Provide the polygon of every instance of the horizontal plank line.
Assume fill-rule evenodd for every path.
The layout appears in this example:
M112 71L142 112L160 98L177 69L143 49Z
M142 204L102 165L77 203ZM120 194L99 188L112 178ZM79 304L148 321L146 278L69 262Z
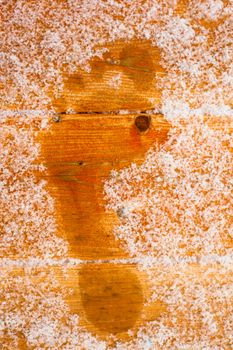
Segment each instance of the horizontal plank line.
M59 258L61 259L49 258L45 259L41 258L14 259L6 258L0 258L0 266L3 267L24 268L51 267L60 267L69 268L81 265L92 264L119 264L134 265L138 265L144 268L159 266L174 266L181 265L183 266L191 264L196 264L204 266L214 263L232 269L233 263L233 254L223 255L224 256L216 255L210 255L200 258L192 257L176 259L168 258L156 258L148 256L145 256L137 258L129 258L97 259L93 259L85 260L74 258Z
M161 111L156 109L156 113L155 110L155 108L148 108L150 109L143 110L139 110L121 109L115 110L95 111L77 111L69 112L65 111L57 112L57 115L90 115L94 114L99 115L116 115L125 116L135 114L133 115L143 114L150 115L154 114L158 114L163 115Z

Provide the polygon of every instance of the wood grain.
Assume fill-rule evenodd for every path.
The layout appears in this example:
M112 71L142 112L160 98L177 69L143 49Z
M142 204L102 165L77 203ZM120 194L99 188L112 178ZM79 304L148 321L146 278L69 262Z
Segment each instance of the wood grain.
M68 240L70 249L68 256L85 260L127 258L127 254L121 248L119 242L115 241L112 230L118 222L117 217L112 213L105 211L103 193L103 181L107 179L112 169L120 169L134 162L139 164L143 161L146 151L156 142L162 145L168 137L169 125L160 113L148 116L143 111L159 107L161 91L156 87L156 79L167 72L160 66L160 52L147 41L134 40L130 42L119 41L107 45L109 51L100 59L92 59L90 73L80 70L71 75L64 73L64 86L58 95L54 96L53 86L49 92L53 105L59 116L59 122L52 122L48 130L39 132L38 140L41 145L41 160L47 167L48 171L46 177L48 190L55 201L55 215L58 226L57 233ZM159 300L146 306L143 303L150 294L150 286L145 273L140 271L135 265L106 263L95 264L90 262L67 270L66 279L59 268L41 268L41 271L52 269L62 287L71 288L72 294L66 301L71 311L79 314L83 326L92 333L106 339L109 333L117 334L119 339L128 340L127 330L131 328L135 331L146 321L154 320L167 311L166 305ZM177 14L183 14L188 0L179 0L177 4ZM150 118L143 124L137 124L136 118L140 115ZM190 266L186 273L200 274L198 267ZM20 341L19 349L27 349L25 339L19 334ZM115 88L111 82L119 74L120 84ZM14 274L21 277L25 272L19 268ZM19 106L2 106L2 109L18 109ZM118 110L128 110L130 114L117 114ZM149 128L144 131L145 126L149 119ZM74 114L67 114L67 110L72 110ZM155 279L149 282L157 286ZM7 337L3 340L7 345ZM171 275L168 280L173 280Z

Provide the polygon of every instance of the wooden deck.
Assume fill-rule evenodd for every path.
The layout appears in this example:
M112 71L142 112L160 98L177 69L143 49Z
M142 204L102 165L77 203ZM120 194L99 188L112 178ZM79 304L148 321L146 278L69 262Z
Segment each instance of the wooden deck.
M61 285L70 287L74 293L67 301L71 311L79 313L83 325L95 335L100 335L104 340L109 333L117 334L120 339L129 339L128 329L136 329L146 321L156 319L162 312L166 312L166 306L159 300L151 305L144 306L143 302L150 293L146 274L138 270L136 264L116 263L110 260L129 258L114 238L112 230L117 223L117 217L112 213L105 211L103 193L103 181L107 179L112 169L121 169L133 162L141 163L148 148L156 142L163 144L167 139L170 126L160 113L148 114L148 110L159 109L160 101L160 92L155 86L156 76L167 74L159 64L160 56L158 49L150 46L149 42L140 42L136 40L130 43L119 42L109 45L109 51L102 59L94 59L91 64L92 69L90 73L80 71L70 76L65 76L65 86L63 91L53 99L57 115L49 129L39 132L38 141L41 145L41 161L47 166L47 189L55 200L56 218L58 226L57 235L65 238L69 243L69 256L89 262L69 269L65 281L58 266L40 269L52 269ZM177 11L181 11L184 2L179 2L179 7ZM21 349L28 348L22 339ZM18 268L15 273L19 275L24 273Z

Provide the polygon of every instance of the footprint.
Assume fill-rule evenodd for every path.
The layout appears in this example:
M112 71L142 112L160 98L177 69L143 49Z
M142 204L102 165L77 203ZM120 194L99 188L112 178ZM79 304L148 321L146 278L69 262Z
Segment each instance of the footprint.
M134 326L141 314L141 311L143 307L143 296L142 287L135 268L124 265L104 264L98 265L94 265L84 265L81 269L79 275L79 282L82 304L85 311L85 315L88 321L92 324L100 331L115 334L125 332Z

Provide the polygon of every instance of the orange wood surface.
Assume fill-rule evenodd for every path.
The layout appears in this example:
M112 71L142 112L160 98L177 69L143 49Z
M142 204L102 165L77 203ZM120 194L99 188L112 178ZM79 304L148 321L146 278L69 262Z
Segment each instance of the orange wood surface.
M138 270L135 265L106 263L104 260L129 257L114 238L112 229L118 222L116 215L105 211L103 193L103 181L107 179L112 169L120 169L134 162L139 164L143 161L146 151L156 142L163 144L167 139L170 126L161 114L147 114L146 110L160 107L160 91L155 87L156 77L167 73L159 64L160 53L147 42L140 42L135 40L130 43L119 42L109 45L109 52L103 55L103 60L97 58L91 62L92 70L88 73L81 70L72 75L66 75L64 88L58 96L54 97L52 91L49 93L53 100L53 105L58 114L48 129L40 132L38 142L42 145L40 158L47 168L47 175L43 175L47 181L47 189L55 201L55 213L58 226L57 233L69 242L69 257L91 261L88 263L68 270L65 280L59 268L47 268L53 270L60 284L72 288L73 294L66 300L72 312L77 312L81 318L81 324L94 334L104 338L111 333L116 334L121 339L128 339L127 330L131 328L136 329L146 321L156 319L161 313L166 312L166 306L159 300L147 306L142 305L150 292L146 274ZM111 87L111 79L120 73L121 82L118 87ZM182 12L185 1L178 1L177 13ZM138 116L142 116L142 126L135 123ZM22 338L20 349L28 349ZM143 119L150 124L144 132ZM129 110L124 114L118 114L117 110ZM24 274L19 268L14 274ZM91 263L92 260L100 260L99 264ZM67 110L72 110L72 114L67 114ZM190 268L194 274L195 269Z

